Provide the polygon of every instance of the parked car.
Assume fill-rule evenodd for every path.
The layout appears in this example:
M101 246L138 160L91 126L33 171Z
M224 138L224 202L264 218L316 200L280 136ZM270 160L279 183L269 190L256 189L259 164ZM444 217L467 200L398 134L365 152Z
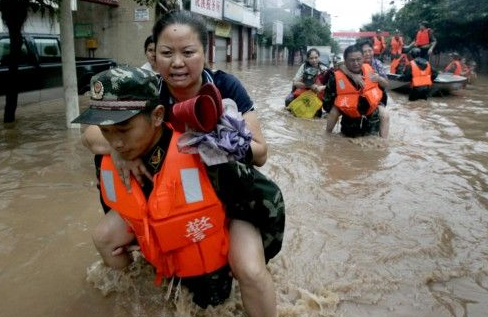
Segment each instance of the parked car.
M59 35L24 33L23 40L19 62L19 73L20 83L19 92L48 88L63 86L62 75L61 51ZM78 91L80 95L89 90L89 85L91 77L95 74L102 71L116 66L115 60L108 58L86 58L76 57L76 68L78 84ZM8 80L8 75L10 47L10 41L8 33L0 33L0 84L0 95L5 95L5 84Z

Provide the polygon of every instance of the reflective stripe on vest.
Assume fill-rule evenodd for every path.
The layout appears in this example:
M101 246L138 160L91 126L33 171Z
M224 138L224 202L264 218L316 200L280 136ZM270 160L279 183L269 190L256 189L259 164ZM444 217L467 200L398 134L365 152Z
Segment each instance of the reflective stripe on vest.
M430 43L429 34L429 29L425 29L423 30L419 30L416 35L416 38L415 45L419 47L427 45Z
M183 277L196 276L212 272L227 264L228 245L229 241L224 209L211 184L199 155L183 154L178 152L176 143L180 134L174 131L162 169L153 178L154 187L147 201L136 179L131 178L132 193L128 193L116 171L110 156L104 156L101 167L101 191L105 203L120 214L133 230L145 259L156 268L157 278L174 276Z
M363 115L358 110L359 97L361 96L365 98L370 106L368 110L364 115L369 116L374 112L380 103L383 96L383 92L379 87L377 83L371 81L370 76L374 71L369 64L364 63L362 66L362 70L364 83L364 88L357 90L346 75L342 71L338 70L334 72L337 95L335 99L334 104L340 111L349 117L354 118L359 118Z
M416 61L410 61L411 68L412 72L412 80L411 85L412 87L427 86L432 86L431 74L431 70L430 63L428 63L426 68L423 70L420 69L415 62Z

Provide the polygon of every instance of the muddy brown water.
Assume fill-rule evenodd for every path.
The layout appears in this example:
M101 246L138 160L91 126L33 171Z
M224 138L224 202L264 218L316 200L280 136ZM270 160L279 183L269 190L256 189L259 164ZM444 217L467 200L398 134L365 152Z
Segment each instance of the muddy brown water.
M325 135L325 119L306 120L294 118L283 109L283 102L296 68L283 65L235 65L217 65L242 80L256 104L270 148L269 160L260 170L275 180L282 188L287 206L287 221L283 250L269 265L275 283L280 316L350 316L481 317L488 314L488 79L482 76L473 86L449 96L431 98L427 101L408 102L406 95L390 91L391 132L388 142L374 137L347 139L337 134ZM80 131L66 129L62 99L20 106L17 123L0 127L0 316L61 317L94 316L244 316L237 284L225 305L205 310L195 308L184 288L179 295L164 286L158 290L152 283L153 275L149 267L139 260L122 274L103 268L91 241L90 232L102 215L95 183L92 157L79 143Z

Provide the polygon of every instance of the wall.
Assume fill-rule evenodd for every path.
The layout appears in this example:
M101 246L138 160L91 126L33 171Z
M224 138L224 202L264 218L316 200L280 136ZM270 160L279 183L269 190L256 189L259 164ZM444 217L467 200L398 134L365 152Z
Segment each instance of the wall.
M120 7L112 7L100 4L78 1L78 10L72 14L74 23L93 23L94 38L98 40L98 47L95 53L95 57L107 57L114 58L118 64L128 64L136 66L140 66L146 62L143 45L146 38L151 34L155 16L155 9L149 8L149 21L138 22L134 21L135 14L134 10L142 7L133 1L124 0L120 2ZM76 56L88 56L88 51L85 45L85 39L75 39Z

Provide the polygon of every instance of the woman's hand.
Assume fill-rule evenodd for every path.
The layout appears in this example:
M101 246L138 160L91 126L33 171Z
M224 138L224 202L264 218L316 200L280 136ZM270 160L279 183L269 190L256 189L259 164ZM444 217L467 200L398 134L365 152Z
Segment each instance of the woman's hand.
M369 76L372 82L379 82L380 80L380 76L376 73L371 72Z
M345 65L343 63L338 66L341 71L343 72L352 79L355 84L361 88L365 87L364 86L364 81L362 77L362 74L356 74L349 71Z
M131 191L130 178L131 173L142 187L144 183L143 176L150 180L152 180L152 175L148 171L140 158L130 161L123 159L116 151L112 149L111 154L112 160L121 179L125 186L129 192Z
M376 82L377 83L382 87L387 89L388 87L389 89L389 84L388 80L383 77L382 78L379 74L371 72L369 76L372 82Z
M325 90L325 86L321 85L314 84L311 86L311 90L315 93L317 94L324 90Z

